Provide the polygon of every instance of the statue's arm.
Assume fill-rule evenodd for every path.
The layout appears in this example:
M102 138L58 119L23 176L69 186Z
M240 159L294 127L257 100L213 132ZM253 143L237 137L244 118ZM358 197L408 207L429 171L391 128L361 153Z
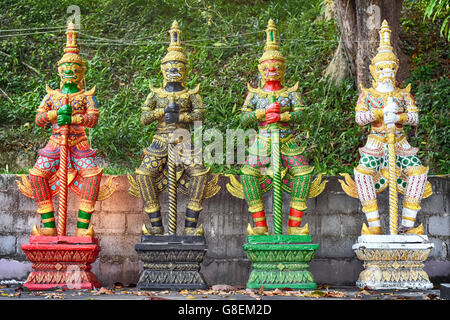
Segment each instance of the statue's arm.
M285 122L292 122L297 123L301 121L302 116L304 108L304 105L301 96L298 92L292 92L289 97L292 108L292 111L286 111L281 113L280 116L280 121Z
M157 98L154 92L151 92L147 97L145 102L143 106L141 108L142 112L141 117L141 121L143 125L147 125L157 120L161 119L164 115L164 109L162 108L156 108L157 102Z
M182 122L188 123L196 121L202 121L204 118L205 109L203 103L203 101L200 95L201 94L196 93L191 95L190 94L189 100L190 98L191 108L191 112L181 112L179 116L179 121Z
M367 95L366 91L365 93L363 90L359 96L355 110L356 112L355 116L355 120L358 126L363 126L367 124L371 123L375 121L382 120L384 115L382 109L369 109L366 101Z
M247 95L246 99L241 109L241 113L240 117L241 123L245 126L249 127L253 125L256 121L260 121L265 119L265 110L263 109L255 109L256 105L253 101L254 94L250 92Z
M36 111L36 114L35 121L37 125L43 128L49 123L55 123L56 121L57 113L56 115L57 110L52 110L52 102L50 98L50 94L47 94L42 101Z
M77 124L81 125L85 127L92 128L97 125L99 116L98 101L94 92L93 94L86 95L84 100L86 107L86 112L83 114L78 114L72 115L71 124Z
M418 108L415 104L414 100L411 94L407 93L404 97L407 105L405 112L399 114L399 118L398 123L405 125L417 126L419 121L418 116L418 112L419 112Z

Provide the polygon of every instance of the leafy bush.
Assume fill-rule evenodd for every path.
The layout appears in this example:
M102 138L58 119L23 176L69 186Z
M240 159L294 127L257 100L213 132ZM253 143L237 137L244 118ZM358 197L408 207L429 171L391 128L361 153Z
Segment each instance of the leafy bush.
M201 94L207 107L205 128L216 128L225 134L226 128L239 128L239 110L245 98L247 81L256 86L258 77L257 62L263 51L267 21L271 18L275 20L281 37L281 50L288 59L287 84L292 86L297 80L307 109L303 123L299 124L297 140L305 149L310 161L316 165L318 171L333 175L342 172L351 172L358 159L358 149L365 141L367 128L358 128L354 121L354 108L358 94L351 78L336 86L319 81L337 46L338 34L335 22L318 19L323 9L321 0L309 1L251 1L137 0L125 2L117 0L92 1L84 0L62 0L49 2L4 0L0 4L0 16L3 30L30 28L37 29L0 33L0 87L4 92L0 108L0 171L23 172L35 162L37 149L43 148L51 129L43 130L34 124L35 110L45 94L45 82L55 89L59 83L56 71L56 63L62 55L65 39L64 30L67 6L78 5L81 9L81 32L79 40L82 55L88 62L86 84L89 89L96 84L100 110L100 119L97 128L87 130L92 147L98 149L99 161L107 173L133 172L140 162L142 148L148 146L156 126L143 127L140 122L140 108L149 92L149 81L155 86L161 86L160 61L165 54L168 40L167 32L173 20L177 20L181 28L185 51L191 67L188 86L201 85ZM417 62L417 66L408 80L416 93L418 105L423 108L419 130L412 135L412 143L420 147L420 154L433 173L446 173L448 169L447 112L448 100L448 80L444 80L447 69L439 67L439 62L432 64ZM426 39L421 24L409 21L409 29L421 34L420 46L425 46ZM237 172L237 165L211 165L214 172ZM33 155L30 161L16 162L14 156L25 152ZM416 59L429 59L433 47L416 54ZM413 51L417 44L417 39L410 39L404 43ZM435 46L442 46L442 40L436 40Z

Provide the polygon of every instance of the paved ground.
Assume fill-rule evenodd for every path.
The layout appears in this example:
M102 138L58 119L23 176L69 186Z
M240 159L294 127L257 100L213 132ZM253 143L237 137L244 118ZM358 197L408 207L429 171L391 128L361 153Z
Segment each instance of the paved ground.
M139 315L163 317L167 319L279 319L316 315L320 318L335 318L339 315L359 315L358 310L366 310L364 314L372 314L376 316L397 315L402 318L413 318L423 314L423 310L432 310L433 314L448 314L448 300L440 300L440 289L421 291L406 291L392 290L380 291L362 290L355 287L320 287L316 290L295 291L287 290L275 290L271 291L249 290L223 285L215 285L208 290L180 291L142 291L117 285L111 288L101 288L97 290L75 290L27 291L18 283L11 285L0 285L0 309L5 302L7 309L13 310L23 318L28 314L34 319L38 313L60 315L65 317L70 314L88 316L92 318L98 315L103 319L123 315L130 318ZM368 308L364 308L364 304L369 304Z
M46 299L55 300L179 300L193 301L206 300L221 300L225 301L242 300L250 301L267 300L440 300L440 293L439 289L418 291L392 290L374 291L367 289L366 290L355 287L329 287L319 286L317 290L275 290L267 291L238 288L226 285L217 285L207 290L157 291L141 291L134 288L126 288L119 284L109 288L104 287L94 290L68 290L56 289L48 291L30 291L24 288L19 284L5 284L0 286L0 300L42 300Z

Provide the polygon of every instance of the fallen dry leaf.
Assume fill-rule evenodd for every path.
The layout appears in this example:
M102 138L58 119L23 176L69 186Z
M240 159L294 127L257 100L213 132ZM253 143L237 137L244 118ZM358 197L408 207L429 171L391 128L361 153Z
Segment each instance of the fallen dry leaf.
M316 291L306 293L302 296L308 297L317 298L323 297L325 294L325 292L318 290L314 290Z
M394 297L393 300L413 300L417 299L415 297L399 296L398 297Z
M324 297L331 298L343 298L348 296L345 292L335 291L327 291L324 296Z
M169 300L169 299L161 297L156 297L150 296L152 297L145 298L145 300Z
M98 295L105 294L110 295L115 293L111 290L104 288L106 287L102 287L95 293L94 294L94 295Z
M282 295L283 293L283 291L277 288L278 289L273 290L273 294L278 295Z
M236 289L236 288L230 285L224 284L220 284L216 285L214 285L210 288L213 290L220 291L235 291Z
M363 290L360 291L356 293L355 292L355 296L369 295L371 294L367 291L363 289Z
M54 293L49 293L51 294L47 294L43 295L45 296L45 299L65 299L65 297L63 295Z

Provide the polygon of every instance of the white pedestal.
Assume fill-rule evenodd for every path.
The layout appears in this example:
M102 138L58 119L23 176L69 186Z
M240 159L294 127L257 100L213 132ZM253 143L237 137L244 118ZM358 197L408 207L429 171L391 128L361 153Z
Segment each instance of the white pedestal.
M434 245L428 241L428 237L423 235L365 235L359 237L357 243L352 246L358 258L364 262L364 269L360 274L356 285L361 288L367 287L372 290L389 289L431 289L433 286L429 279L427 273L423 270L424 262L428 257Z

